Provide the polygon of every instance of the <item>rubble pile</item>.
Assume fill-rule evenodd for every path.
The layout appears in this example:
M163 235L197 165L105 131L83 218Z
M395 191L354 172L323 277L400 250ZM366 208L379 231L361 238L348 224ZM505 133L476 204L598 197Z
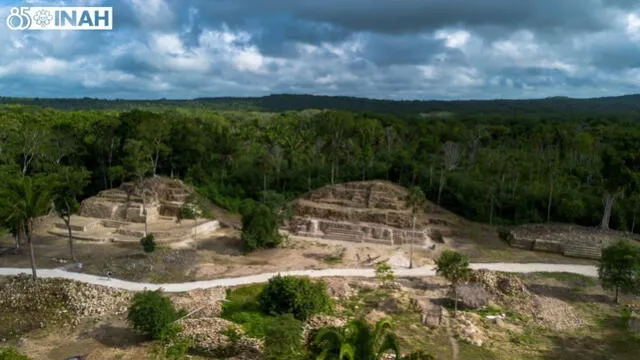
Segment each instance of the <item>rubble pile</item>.
M478 315L472 313L462 312L455 318L454 327L453 325L454 331L460 339L476 346L480 347L488 341L487 336L476 324L479 320Z
M529 297L530 293L523 282L515 276L511 275L507 275L483 269L473 271L471 278L471 282L480 284L491 294L505 297Z
M327 291L330 296L335 299L348 299L357 293L355 291L351 286L347 280L343 278L327 278L323 280L327 283Z
M220 315L222 308L222 302L226 297L226 290L223 288L212 288L210 289L200 289L174 296L172 299L174 306L179 309L184 309L189 312L198 310L194 317L200 318L215 317Z
M322 328L329 327L342 328L346 323L347 320L327 315L319 314L310 317L305 323L303 329L303 338L306 340L310 333L314 331Z
M259 340L247 337L241 327L229 321L219 318L200 318L198 319L187 319L180 321L183 331L181 335L189 338L193 340L195 348L203 352L218 356L231 357L235 356L238 359L254 359L261 358L264 344Z
M575 330L584 324L584 320L579 317L571 306L564 301L549 297L535 296L533 301L535 309L534 312L534 319L539 324L557 331L562 331Z
M120 290L75 282L70 280L56 279L39 279L36 288L28 275L18 275L0 287L0 310L17 312L43 310L57 308L54 314L68 314L78 318L99 317L109 314L121 314L126 312L131 296L128 292Z

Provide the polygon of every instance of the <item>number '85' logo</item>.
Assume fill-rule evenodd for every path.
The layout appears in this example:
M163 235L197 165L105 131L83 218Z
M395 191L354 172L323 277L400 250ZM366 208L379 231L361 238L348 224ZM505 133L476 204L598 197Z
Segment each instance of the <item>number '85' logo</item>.
M10 10L10 14L6 20L7 27L12 30L25 30L29 28L32 22L31 16L28 13L29 7L15 7Z

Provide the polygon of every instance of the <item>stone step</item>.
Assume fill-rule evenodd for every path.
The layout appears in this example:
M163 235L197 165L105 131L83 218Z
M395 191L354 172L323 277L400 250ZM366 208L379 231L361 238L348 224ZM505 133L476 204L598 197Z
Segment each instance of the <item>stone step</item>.
M331 234L326 233L323 237L324 239L342 241L357 242L361 242L361 237L359 237L352 235L332 234Z
M89 233L79 232L72 232L72 238L76 240L88 241L97 242L104 242L106 237L93 234ZM68 232L64 231L60 231L53 229L48 231L49 234L57 236L64 238L68 238Z

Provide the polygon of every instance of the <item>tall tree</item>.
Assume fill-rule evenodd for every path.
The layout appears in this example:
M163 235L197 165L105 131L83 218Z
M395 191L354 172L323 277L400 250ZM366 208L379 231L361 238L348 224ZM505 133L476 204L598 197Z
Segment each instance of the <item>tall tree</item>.
M627 240L618 242L603 249L601 259L598 266L598 275L604 289L615 290L615 302L619 303L619 296L620 292L627 294L640 294L640 247Z
M458 306L457 285L462 282L467 280L471 272L469 266L469 262L467 257L461 254L451 250L445 250L436 261L436 273L451 282L454 300L454 316L455 318Z
M457 168L462 156L461 151L459 144L449 141L444 144L442 148L443 152L443 167L441 171L440 178L440 182L438 190L438 196L437 201L439 205L441 202L441 196L446 184L446 174L451 171Z
M146 237L148 233L147 209L146 204L146 191L144 183L145 178L151 170L151 163L147 161L150 155L149 150L140 141L134 140L128 140L125 146L125 151L127 155L125 159L125 166L132 177L133 175L136 190L138 190L142 199L142 211L144 219L144 236Z
M424 210L427 201L425 196L423 192L420 187L414 186L409 191L408 196L406 200L406 205L411 209L412 215L412 232L410 248L410 263L409 268L413 268L413 250L415 233L415 229L417 217L420 212Z
M54 176L53 195L53 200L56 214L62 219L67 227L70 255L72 261L76 261L75 247L73 239L71 224L71 216L78 211L80 205L78 199L82 194L90 179L90 174L85 168L76 169L69 167L61 167Z
M4 183L0 189L0 211L4 219L8 221L15 221L21 229L26 235L30 251L30 257L33 279L37 281L37 270L34 245L33 240L33 232L34 220L38 217L45 214L49 208L51 199L49 188L41 178L37 180L29 176L11 179Z

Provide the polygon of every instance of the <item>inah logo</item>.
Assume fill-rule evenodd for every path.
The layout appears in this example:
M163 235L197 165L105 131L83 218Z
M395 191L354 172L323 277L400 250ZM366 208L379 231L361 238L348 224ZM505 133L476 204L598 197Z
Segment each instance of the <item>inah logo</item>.
M113 14L112 7L15 7L11 9L6 21L7 27L12 30L112 30L113 26Z

